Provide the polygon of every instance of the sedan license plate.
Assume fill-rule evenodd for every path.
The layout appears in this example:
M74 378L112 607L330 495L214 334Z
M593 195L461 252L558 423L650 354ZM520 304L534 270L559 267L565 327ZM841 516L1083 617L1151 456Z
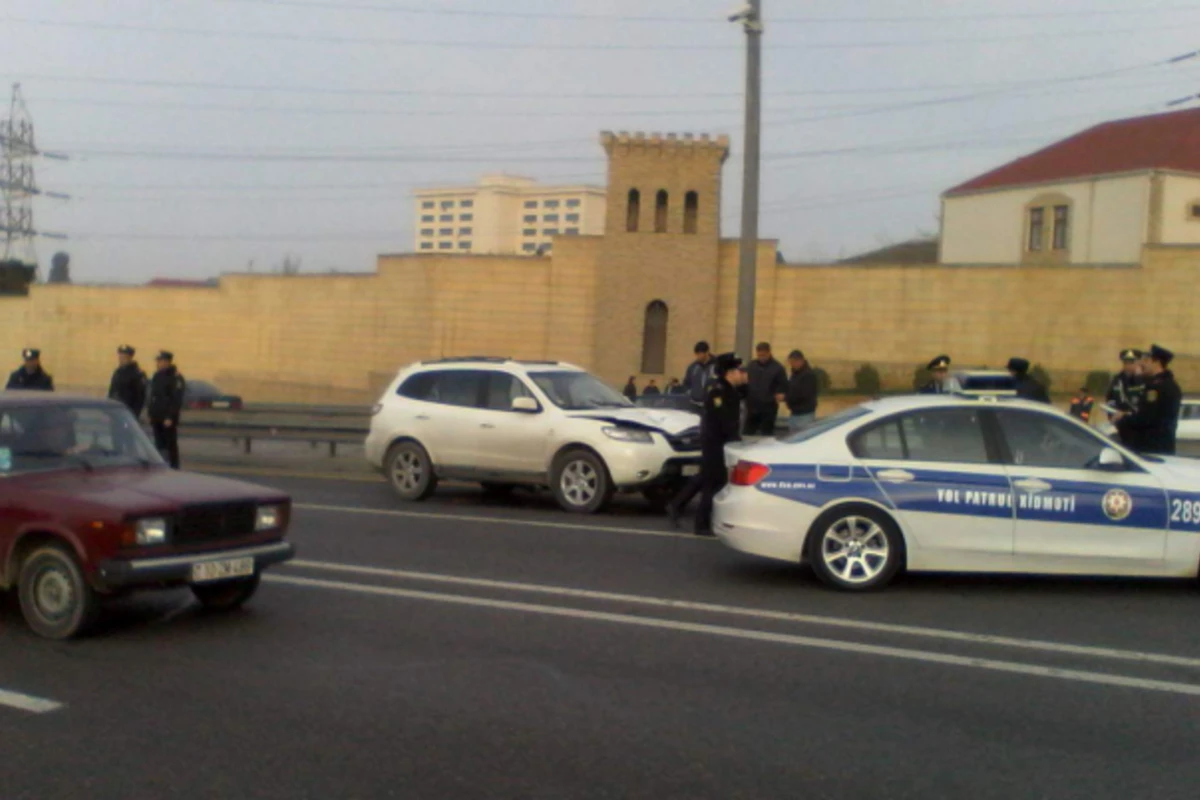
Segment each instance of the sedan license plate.
M700 471L699 465L685 465L682 469L682 476L687 477L698 475Z
M254 558L247 557L212 561L198 562L192 565L191 579L193 583L209 582L249 576L254 573Z
M230 401L213 401L211 405L212 409L227 409L231 407Z

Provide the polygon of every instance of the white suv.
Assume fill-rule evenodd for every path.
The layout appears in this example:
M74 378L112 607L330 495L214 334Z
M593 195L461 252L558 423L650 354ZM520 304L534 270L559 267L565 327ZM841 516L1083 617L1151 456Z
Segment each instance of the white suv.
M696 473L700 462L699 416L685 411L639 408L596 378L575 366L551 362L521 362L497 357L427 361L401 370L375 408L365 447L367 460L383 471L401 498L414 501L429 498L440 479L478 481L489 491L505 492L519 485L550 488L561 507L571 512L594 513L606 507L615 492L640 491L654 504L662 506L685 478Z

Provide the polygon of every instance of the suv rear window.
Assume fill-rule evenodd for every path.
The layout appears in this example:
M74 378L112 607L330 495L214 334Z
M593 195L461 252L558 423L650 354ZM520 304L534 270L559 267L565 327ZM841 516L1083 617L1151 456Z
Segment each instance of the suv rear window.
M420 401L465 407L480 407L482 380L489 373L473 370L444 370L424 372L411 376L402 383L396 392L401 396Z

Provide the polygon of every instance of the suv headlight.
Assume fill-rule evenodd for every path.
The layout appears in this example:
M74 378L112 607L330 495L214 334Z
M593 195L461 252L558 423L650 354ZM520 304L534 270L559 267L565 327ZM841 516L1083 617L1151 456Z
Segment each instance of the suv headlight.
M255 529L257 531L271 530L280 527L282 520L282 509L277 505L267 505L258 507L256 516Z
M137 520L135 527L135 540L138 545L152 545L165 543L167 539L168 524L165 518L159 517L157 518L146 518Z
M610 438L618 441L634 443L650 444L654 441L649 431L634 428L610 426L602 429L603 433Z

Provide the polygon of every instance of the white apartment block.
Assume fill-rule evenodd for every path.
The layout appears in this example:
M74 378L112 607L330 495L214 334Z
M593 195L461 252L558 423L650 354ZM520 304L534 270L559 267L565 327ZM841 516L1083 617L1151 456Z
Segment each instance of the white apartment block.
M583 185L565 186L544 186L531 179L503 175L486 175L476 186L427 188L415 192L414 251L468 254L510 254L534 255L551 253L555 236L602 235L605 227L606 193L603 188Z

